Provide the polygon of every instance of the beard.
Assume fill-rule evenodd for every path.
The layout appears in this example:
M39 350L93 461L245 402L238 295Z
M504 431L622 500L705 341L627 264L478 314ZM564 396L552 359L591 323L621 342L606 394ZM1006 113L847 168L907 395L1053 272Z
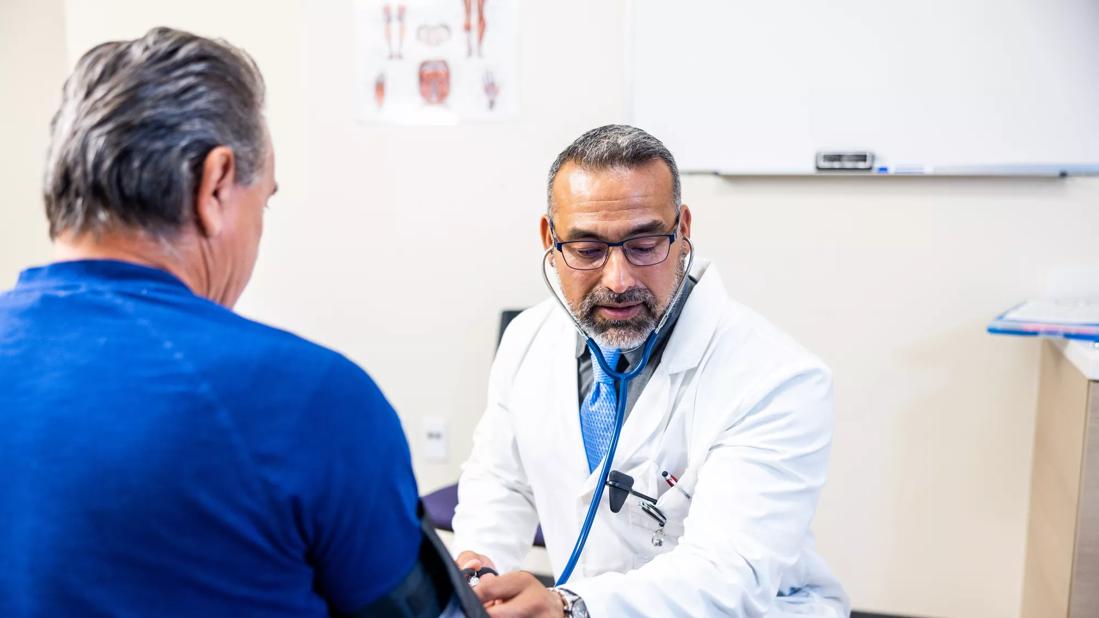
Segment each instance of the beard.
M636 287L617 294L606 288L595 288L584 297L576 311L576 315L586 332L590 333L601 348L629 350L639 347L657 325L658 316L662 314L663 308L657 306L657 300L649 289L642 287ZM607 319L598 316L599 305L636 304L641 305L637 315L625 320Z
M674 293L661 304L655 296L647 287L634 287L620 293L616 293L605 287L598 287L591 290L581 301L578 307L572 306L573 312L584 329L602 349L619 349L625 351L632 350L642 346L656 327L674 299ZM599 305L627 305L640 304L640 312L631 318L623 320L606 319L598 316ZM675 281L672 290L678 290L686 273L686 253L681 258Z

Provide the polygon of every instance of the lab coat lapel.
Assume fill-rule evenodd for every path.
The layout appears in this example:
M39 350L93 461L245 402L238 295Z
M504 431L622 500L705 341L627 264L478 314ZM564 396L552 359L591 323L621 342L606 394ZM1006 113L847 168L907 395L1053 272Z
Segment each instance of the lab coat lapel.
M712 340L721 318L725 313L727 306L731 302L717 269L706 260L698 259L691 271L697 282L682 310L661 361L661 365L668 375L674 375L697 367L702 361L704 355Z
M614 469L629 467L630 460L646 445L652 435L667 424L667 418L671 411L671 378L663 368L657 367L636 401L624 426L615 457ZM669 346L673 343L669 339Z
M562 470L567 471L570 477L579 480L588 476L587 461L584 450L579 418L577 364L575 353L576 330L566 316L556 315L552 327L552 363L549 373L550 392L546 393L551 412L549 422L554 423L554 433L561 437L560 448Z

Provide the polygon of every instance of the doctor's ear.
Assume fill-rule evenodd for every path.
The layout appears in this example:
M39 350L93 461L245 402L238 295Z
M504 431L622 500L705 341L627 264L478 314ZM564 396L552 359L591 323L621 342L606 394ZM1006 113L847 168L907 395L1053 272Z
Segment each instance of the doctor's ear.
M542 216L540 220L540 234L543 245L543 250L547 250L552 246L553 242L551 230L551 223L548 214Z
M679 219L680 221L678 233L682 236L689 239L691 230L692 218L692 214L689 208L685 203L680 206L680 212Z

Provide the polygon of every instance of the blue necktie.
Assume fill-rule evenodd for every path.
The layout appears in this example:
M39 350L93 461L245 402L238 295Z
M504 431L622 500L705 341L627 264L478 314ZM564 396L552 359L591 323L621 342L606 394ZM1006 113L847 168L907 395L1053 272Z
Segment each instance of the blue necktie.
M589 472L594 471L608 451L614 430L617 398L613 379L604 372L597 359L592 358L592 367L594 379L591 393L584 401L580 409L580 423ZM621 355L621 349L606 350L599 348L609 367L614 371Z

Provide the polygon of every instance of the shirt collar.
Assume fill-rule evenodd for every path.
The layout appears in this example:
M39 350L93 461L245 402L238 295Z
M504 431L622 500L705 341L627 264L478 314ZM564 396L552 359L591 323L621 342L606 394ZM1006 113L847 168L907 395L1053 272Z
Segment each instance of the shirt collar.
M676 303L669 309L670 314L663 330L658 336L654 349L660 348L670 335L696 282L689 275L683 289ZM639 362L644 350L644 346L640 346L632 350L623 352L622 356L628 361L628 366L633 367ZM577 333L575 353L576 358L582 358L587 352L586 338Z
M176 276L164 270L128 262L113 260L77 260L51 263L45 266L26 269L20 273L16 287L21 289L44 288L78 285L94 285L100 287L121 287L136 288L149 287L154 285L180 289L189 292L189 288Z

